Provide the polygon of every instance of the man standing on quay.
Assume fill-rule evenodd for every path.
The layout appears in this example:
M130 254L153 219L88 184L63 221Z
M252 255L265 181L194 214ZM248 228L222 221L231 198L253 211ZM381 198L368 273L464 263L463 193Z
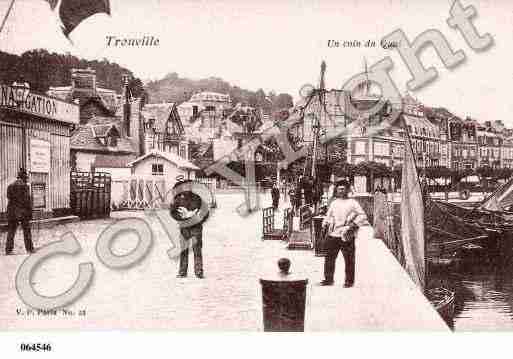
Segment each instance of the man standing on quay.
M31 234L30 221L32 218L32 204L29 187L27 183L28 177L27 172L22 167L17 175L17 180L8 186L7 191L7 195L8 203L7 208L8 228L8 232L6 244L6 255L11 255L14 247L14 238L19 223L21 223L23 231L25 248L28 253L33 253L34 249Z
M340 249L344 257L345 267L345 281L344 288L352 287L354 283L355 267L355 238L358 227L367 224L367 218L365 213L359 203L354 199L348 197L350 185L347 181L340 181L335 186L335 198L330 205L323 223L323 233L328 229L328 236L326 240L326 245L327 253L325 258L324 271L325 278L319 285L333 285L336 259L338 255Z
M194 270L197 278L204 278L202 251L202 242L203 222L208 219L209 213L207 212L197 223L190 226L186 226L180 225L180 229L181 237L180 242L181 248L179 266L178 278L182 278L187 276L188 268L189 248L192 243L192 248L194 255ZM170 213L172 217L179 222L192 219L196 216L200 216L200 211L202 207L202 200L200 196L191 191L182 191L176 194L170 207ZM177 178L177 182L174 187L174 190L180 185L193 182L189 180L185 181L181 178Z
M279 190L277 182L273 185L271 192L272 202L272 207L276 210L278 209L280 197L280 190Z

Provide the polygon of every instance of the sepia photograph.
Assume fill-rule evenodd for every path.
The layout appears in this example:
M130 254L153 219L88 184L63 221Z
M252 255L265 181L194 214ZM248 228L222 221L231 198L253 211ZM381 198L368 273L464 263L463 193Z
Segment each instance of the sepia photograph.
M65 333L115 331L164 333L294 333L363 333L360 346L365 346L365 333L433 333L450 339L461 333L508 332L513 330L513 107L510 93L513 82L513 3L506 0L274 0L146 0L0 0L0 293L0 331L6 335L21 331ZM30 340L12 338L12 352L58 352L59 341L36 336ZM137 341L118 337L115 343Z

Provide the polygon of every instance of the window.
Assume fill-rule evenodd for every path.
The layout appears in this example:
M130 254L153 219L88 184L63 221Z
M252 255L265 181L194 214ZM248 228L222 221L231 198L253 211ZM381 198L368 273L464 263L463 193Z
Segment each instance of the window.
M179 152L179 156L185 159L187 159L186 146L181 144L180 147Z
M374 142L374 147L375 155L382 156L388 156L389 154L389 145L388 143L384 143L376 142L375 144Z
M365 153L365 142L361 141L357 141L356 143L355 141L355 154L360 155L366 154Z
M155 175L164 175L164 173L163 164L152 164L152 174Z

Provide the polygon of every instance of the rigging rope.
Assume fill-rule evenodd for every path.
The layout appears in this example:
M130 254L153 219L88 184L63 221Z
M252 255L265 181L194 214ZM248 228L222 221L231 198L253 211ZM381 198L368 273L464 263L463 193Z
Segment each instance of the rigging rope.
M6 13L2 21L2 24L0 26L0 33L1 33L3 29L10 14L14 4L15 0L12 0Z

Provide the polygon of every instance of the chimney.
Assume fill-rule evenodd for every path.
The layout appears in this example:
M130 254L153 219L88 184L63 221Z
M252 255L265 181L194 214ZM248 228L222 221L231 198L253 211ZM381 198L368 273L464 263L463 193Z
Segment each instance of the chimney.
M96 84L97 86L96 77L96 71L90 68L85 69L71 69L71 74L72 92L78 91L86 93L90 96L96 96Z
M130 76L126 74L122 75L123 85L123 94L122 98L123 104L123 121L127 137L131 137L131 119L130 92L128 87Z

